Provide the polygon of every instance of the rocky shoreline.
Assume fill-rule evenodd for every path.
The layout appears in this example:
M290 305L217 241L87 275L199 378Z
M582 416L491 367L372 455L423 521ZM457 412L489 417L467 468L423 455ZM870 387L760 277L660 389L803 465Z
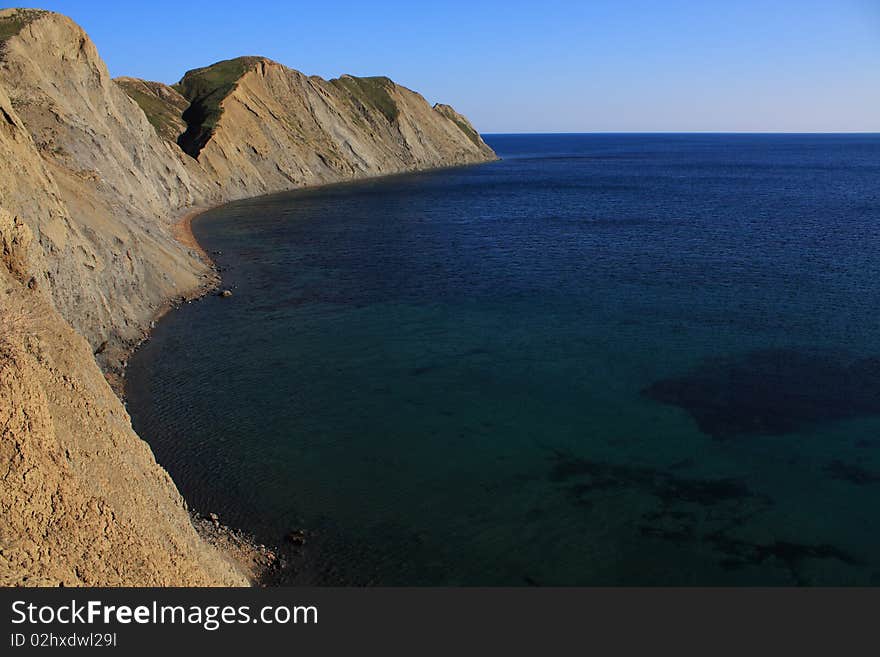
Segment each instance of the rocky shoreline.
M204 263L206 268L198 285L182 294L165 300L159 307L146 327L142 330L139 338L135 340L125 349L117 367L104 367L105 377L113 390L123 403L125 402L125 371L132 356L140 347L150 339L152 330L163 317L184 305L205 297L218 289L221 279L219 270L215 262L196 240L191 227L194 219L218 205L212 205L188 210L171 226L171 232L175 240L195 252Z
M221 553L242 571L253 586L261 586L278 579L278 572L289 565L289 561L280 556L279 548L263 544L255 537L244 531L222 523L216 512L201 513L186 506L193 526L202 540ZM187 211L172 227L172 235L183 245L197 252L209 267L200 286L183 296L167 300L158 310L142 338L131 347L118 373L105 372L105 376L120 400L125 404L125 370L132 355L150 339L152 330L162 318L184 305L214 293L219 289L221 280L219 268L209 254L197 240L192 230L192 222L201 215L218 206L212 205Z

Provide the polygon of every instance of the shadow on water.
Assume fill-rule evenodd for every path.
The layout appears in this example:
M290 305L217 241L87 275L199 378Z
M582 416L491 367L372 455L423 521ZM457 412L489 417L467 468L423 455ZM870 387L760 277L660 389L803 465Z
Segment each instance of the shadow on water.
M841 420L880 414L880 358L853 359L837 354L789 349L769 349L750 352L740 356L704 362L701 366L682 376L657 381L642 391L644 395L658 402L681 407L691 415L702 432L720 440L749 435L782 435Z

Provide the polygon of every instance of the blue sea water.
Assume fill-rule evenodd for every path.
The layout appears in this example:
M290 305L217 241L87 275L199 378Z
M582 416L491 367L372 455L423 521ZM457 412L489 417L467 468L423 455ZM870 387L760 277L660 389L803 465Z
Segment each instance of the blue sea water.
M305 529L307 545L289 550L284 582L317 584L572 585L880 585L880 135L489 135L501 162L288 193L233 203L201 216L194 227L198 240L215 255L232 298L207 297L167 316L129 364L127 395L133 422L193 507L278 545L290 530Z

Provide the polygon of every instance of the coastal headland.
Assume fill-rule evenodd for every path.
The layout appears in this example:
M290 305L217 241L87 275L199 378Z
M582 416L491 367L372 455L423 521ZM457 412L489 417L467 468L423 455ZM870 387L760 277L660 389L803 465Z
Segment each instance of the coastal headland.
M494 160L495 156L466 118L447 105L430 106L422 96L383 77L320 79L262 57L241 57L190 71L174 86L130 78L112 79L94 44L80 27L64 16L36 9L0 10L0 439L0 459L7 466L0 482L0 585L134 586L247 585L272 553L234 536L220 538L216 521L200 521L200 534L171 478L156 462L147 443L136 435L117 393L128 355L163 311L214 287L218 278L207 255L192 237L188 224L199 210L237 199L322 184Z

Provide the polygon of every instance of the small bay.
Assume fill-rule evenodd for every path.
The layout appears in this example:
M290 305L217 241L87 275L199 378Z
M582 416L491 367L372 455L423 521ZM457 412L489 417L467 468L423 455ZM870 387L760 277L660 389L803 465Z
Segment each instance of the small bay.
M221 268L228 299L210 296L165 316L128 366L126 394L135 430L149 443L192 507L276 544L291 530L304 528L309 538L289 583L419 585L880 585L880 237L880 135L606 135L488 135L501 162L292 192L232 203L198 217L193 231Z

